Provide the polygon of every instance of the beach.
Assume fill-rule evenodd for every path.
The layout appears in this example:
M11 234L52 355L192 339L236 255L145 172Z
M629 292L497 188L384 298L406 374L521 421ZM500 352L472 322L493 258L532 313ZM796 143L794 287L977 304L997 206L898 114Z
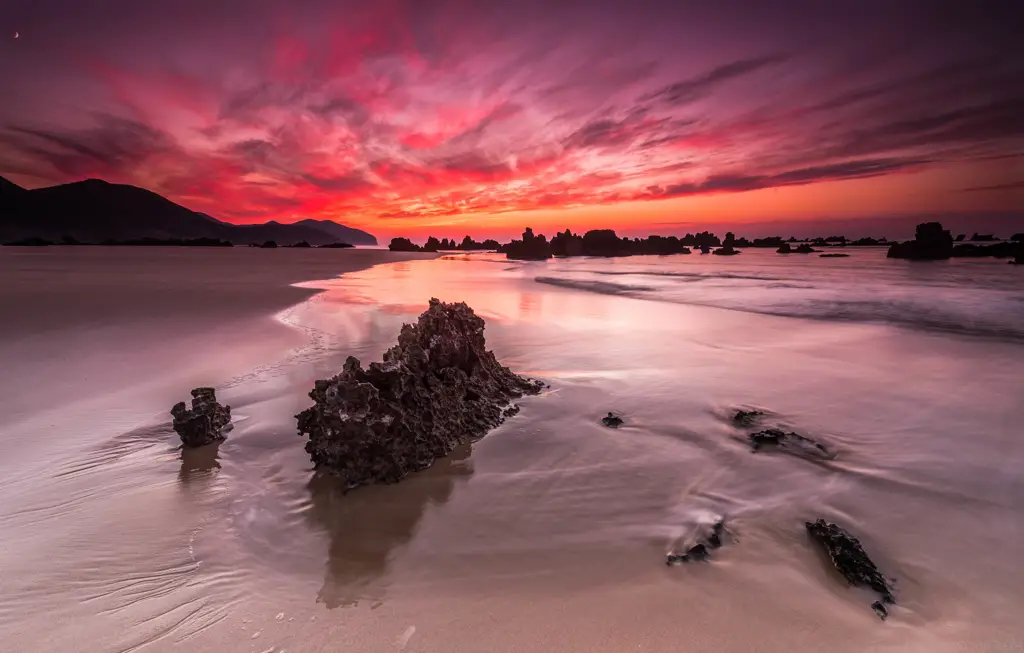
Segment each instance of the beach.
M0 636L10 650L29 651L485 651L1009 651L1024 648L1024 571L1017 559L1024 532L1019 406L1024 395L1024 269L991 259L920 263L886 260L884 249L850 247L850 258L825 259L750 249L735 257L686 256L510 262L495 254L398 255L378 250L70 248L0 249L0 301L8 318L0 327L2 425L0 429ZM432 298L466 302L485 320L488 345L503 364L552 386L521 401L522 411L479 441L396 485L344 489L314 473L294 425L315 380L336 374L347 355L376 361ZM844 524L895 584L896 603L885 623L870 610L871 593L849 587L808 539L803 522L821 517ZM221 445L182 453L167 411L198 385L212 385L231 408L235 426ZM766 424L816 437L837 454L825 462L751 449L731 416L739 409L763 410ZM730 536L709 562L666 567L665 559L696 525L724 516ZM608 430L599 421L609 410L624 416L624 426Z

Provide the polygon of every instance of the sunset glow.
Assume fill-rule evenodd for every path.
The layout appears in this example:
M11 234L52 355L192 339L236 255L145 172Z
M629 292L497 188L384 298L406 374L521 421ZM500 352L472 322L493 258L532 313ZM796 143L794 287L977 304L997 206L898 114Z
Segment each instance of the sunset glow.
M1024 59L1010 56L1014 38L1010 26L965 5L954 11L896 9L812 3L783 17L765 3L682 3L672 10L636 3L573 3L554 10L545 3L377 2L362 6L342 3L184 2L158 9L149 3L113 2L118 11L91 12L88 3L68 3L63 11L19 0L0 12L3 29L22 35L0 46L0 74L5 100L0 105L0 174L31 188L92 177L147 187L197 211L236 223L327 218L385 235L506 235L529 223L540 229L598 227L670 233L682 225L948 211L1011 211L1024 206Z

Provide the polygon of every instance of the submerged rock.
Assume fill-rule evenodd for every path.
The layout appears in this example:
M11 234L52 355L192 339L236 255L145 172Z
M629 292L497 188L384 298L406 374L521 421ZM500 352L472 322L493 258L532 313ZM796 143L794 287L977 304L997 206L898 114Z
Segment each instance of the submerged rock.
M757 410L744 411L746 410L738 410L733 418L735 424L747 426L751 425L761 418L765 414L761 411Z
M832 458L832 454L824 445L812 439L793 432L786 432L777 428L771 428L752 433L748 437L753 451L756 452L765 447L776 447L800 455L822 458Z
M309 436L305 448L317 468L339 475L349 488L365 484L398 482L411 472L423 469L461 444L477 439L519 410L511 401L525 395L539 393L544 383L515 375L486 349L484 323L465 303L444 303L431 298L428 310L419 316L417 323L403 325L397 344L364 371L356 357L348 357L341 373L331 379L317 381L310 395L316 404L297 416L299 434Z
M819 255L819 257L824 258L837 258L848 257L851 255L844 253L824 253Z
M835 524L818 518L815 522L806 522L805 526L811 538L822 546L829 555L835 567L851 585L867 587L880 594L880 600L873 603L871 607L883 620L889 615L886 605L895 603L890 584L866 553L858 540L844 529Z
M689 539L688 544L684 546L685 550L683 553L669 553L666 557L666 565L672 565L695 561L703 561L709 559L711 551L721 547L725 533L724 518L720 518L709 524L701 524Z
M612 428L616 428L622 425L624 421L621 417L610 411L606 416L602 418L602 424L607 427Z
M173 418L172 427L178 433L185 447L199 447L225 438L224 432L230 428L231 415L229 406L219 404L216 400L214 388L206 387L192 389L192 409L188 408L185 402L180 402L172 407L171 414Z

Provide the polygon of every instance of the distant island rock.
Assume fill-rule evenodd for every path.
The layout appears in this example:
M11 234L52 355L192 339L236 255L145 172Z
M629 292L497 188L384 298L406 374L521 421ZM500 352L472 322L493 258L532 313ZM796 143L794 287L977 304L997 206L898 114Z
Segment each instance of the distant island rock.
M483 321L464 303L444 303L434 298L415 324L403 325L397 343L365 371L356 357L348 357L341 373L331 379L317 381L310 395L315 404L296 416L299 434L309 437L305 447L317 469L338 475L349 488L367 484L398 482L412 472L429 467L435 460L450 453L456 446L478 439L518 410L513 400L542 391L543 383L519 376L500 364L486 346Z
M954 241L949 231L944 230L940 222L929 222L916 225L915 240L893 243L890 247L887 254L887 258L897 258L915 260L942 260L949 259L953 254Z
M508 259L519 260L544 260L549 259L553 256L551 246L543 235L536 236L529 227L524 230L521 240L514 240L502 246L498 251L505 254Z
M95 179L29 190L0 177L0 242L11 243L32 239L44 240L55 244L178 245L203 246L196 241L206 239L243 245L271 240L288 245L304 241L314 246L343 242L359 245L377 245L376 238L368 233L327 220L303 220L289 225L273 221L260 224L238 225L220 221L208 215L190 210L148 190L128 185L113 184Z
M214 388L200 387L192 390L191 410L184 401L172 406L171 413L173 419L172 426L185 447L200 447L225 438L224 433L230 426L231 416L230 407L217 402Z

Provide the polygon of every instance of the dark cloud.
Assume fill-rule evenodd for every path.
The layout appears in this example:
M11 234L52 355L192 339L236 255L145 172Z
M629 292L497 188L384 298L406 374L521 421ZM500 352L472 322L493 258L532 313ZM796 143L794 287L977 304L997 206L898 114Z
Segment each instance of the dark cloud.
M827 181L873 177L900 171L918 168L930 162L926 160L892 158L888 159L862 160L814 166L763 175L720 175L712 176L701 182L684 182L663 187L657 186L648 187L640 196L654 199L726 192L743 192L767 188L808 184Z
M696 77L681 81L663 88L655 92L641 96L640 100L647 101L653 100L674 105L688 104L704 98L724 82L746 76L767 67L781 63L787 59L787 55L775 54L755 58L739 60L723 65L708 71Z
M6 130L8 145L39 162L47 164L61 174L75 177L85 174L98 174L114 172L141 165L154 156L167 153L174 148L174 143L166 134L140 122L107 114L95 114L92 127L76 130L9 125Z
M963 192L986 192L995 191L1018 190L1024 190L1024 180L1005 183L971 187L962 189Z

